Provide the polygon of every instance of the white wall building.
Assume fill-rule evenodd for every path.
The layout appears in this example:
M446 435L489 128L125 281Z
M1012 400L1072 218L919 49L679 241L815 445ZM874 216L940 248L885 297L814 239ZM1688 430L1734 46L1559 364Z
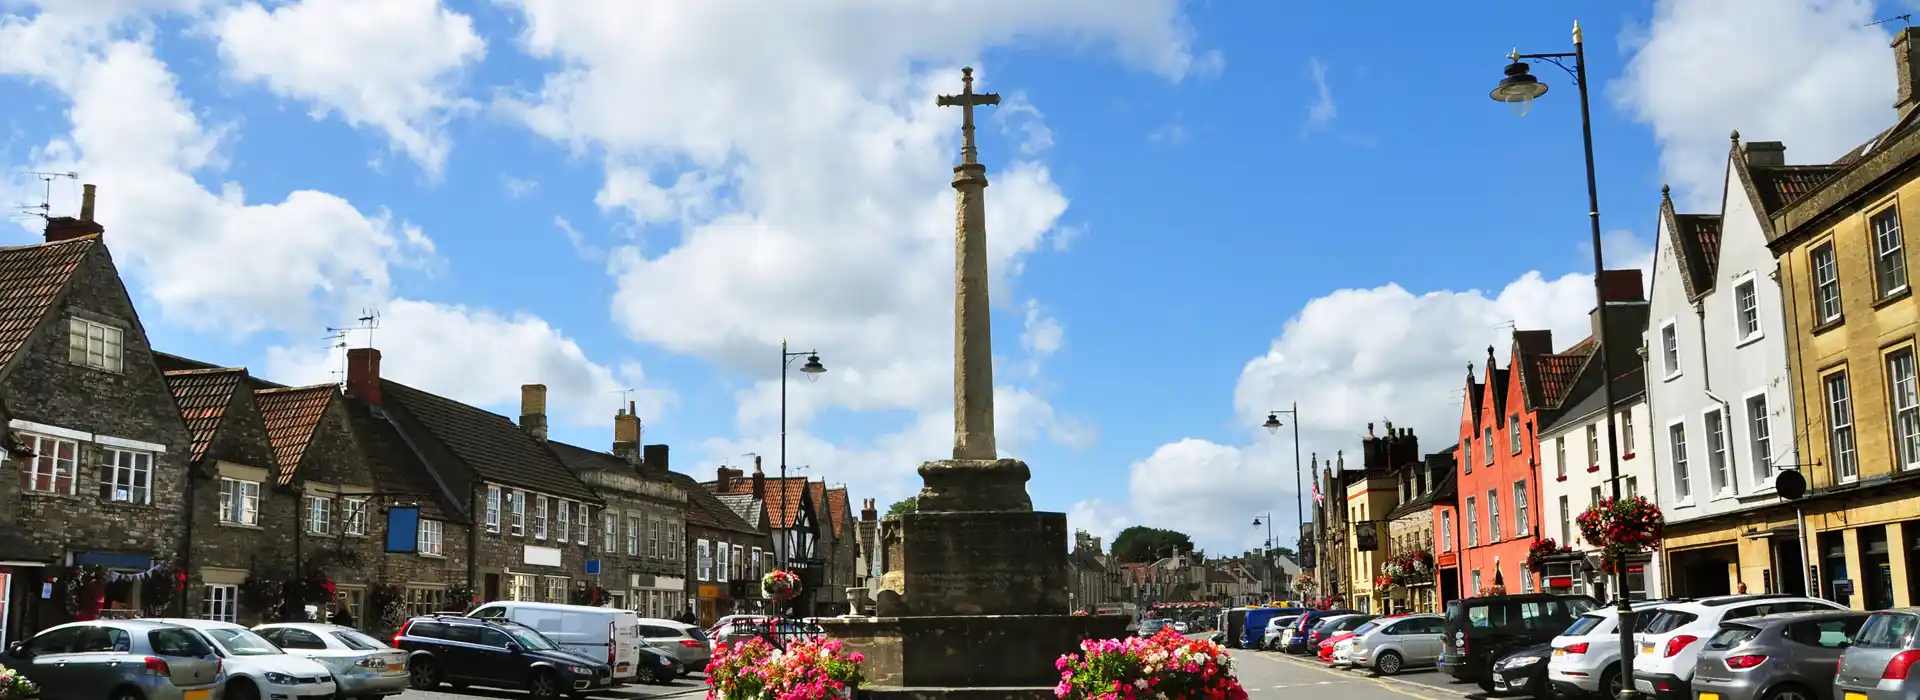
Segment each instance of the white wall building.
M1670 198L1663 196L1650 297L1652 310L1645 336L1647 377L1658 501L1668 523L1670 594L1694 597L1731 592L1738 557L1737 528L1726 522L1741 511L1775 502L1772 486L1777 471L1797 465L1781 292L1775 279L1776 259L1766 246L1768 222L1762 217L1792 194L1803 172L1784 164L1784 147L1775 141L1739 144L1737 132L1730 155L1721 215L1677 214ZM1774 546L1773 572L1802 569L1796 545ZM1755 593L1762 592L1762 582L1740 580Z
M1562 566L1550 566L1543 572L1548 590L1592 595L1604 601L1611 599L1612 579L1599 573L1599 547L1582 539L1576 518L1595 503L1612 495L1608 454L1609 433L1598 383L1592 381L1585 392L1568 397L1566 409L1550 424L1542 427L1540 451L1545 537L1551 537L1560 545L1573 548L1580 556ZM1618 453L1623 497L1642 495L1652 498L1654 460L1649 416L1642 389L1622 390L1629 381L1616 382L1615 428L1623 436ZM1658 556L1647 556L1628 564L1629 585L1635 599L1659 598L1663 589ZM1625 369L1616 367L1616 374L1625 374Z

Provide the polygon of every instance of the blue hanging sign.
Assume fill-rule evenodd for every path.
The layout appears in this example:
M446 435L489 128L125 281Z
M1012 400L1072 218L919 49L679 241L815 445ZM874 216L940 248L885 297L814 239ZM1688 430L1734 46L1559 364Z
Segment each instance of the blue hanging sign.
M419 506L396 506L387 509L386 553L418 553Z

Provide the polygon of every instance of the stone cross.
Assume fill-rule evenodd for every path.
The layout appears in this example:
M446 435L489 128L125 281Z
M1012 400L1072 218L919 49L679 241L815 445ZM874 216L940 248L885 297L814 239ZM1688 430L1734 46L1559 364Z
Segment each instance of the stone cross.
M979 106L996 105L1000 104L1000 95L993 93L974 93L973 88L972 68L966 66L963 70L963 92L958 95L941 95L937 97L937 106L959 106L963 108L963 163L970 164L977 163L977 152L974 135L974 107Z
M996 458L993 400L993 382L984 195L986 184L985 166L978 162L974 138L973 107L999 104L998 94L973 92L971 68L963 68L963 93L937 96L937 105L963 107L963 164L955 166L956 216L955 397L955 460L992 460Z

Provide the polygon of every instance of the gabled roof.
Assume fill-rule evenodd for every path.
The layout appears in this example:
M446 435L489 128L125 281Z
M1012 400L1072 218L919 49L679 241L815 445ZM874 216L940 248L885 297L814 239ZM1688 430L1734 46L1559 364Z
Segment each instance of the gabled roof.
M276 457L278 468L276 479L282 486L293 483L303 457L328 407L339 392L334 383L294 388L264 389L255 391L254 397Z
M805 477L762 477L765 503L774 529L790 529L797 523L811 488ZM752 494L752 477L731 479L726 491L719 491L717 482L706 482L700 483L704 490L714 493ZM823 518L827 515L816 512L816 518Z
M761 516L765 513L763 504L750 494L716 494L716 498L740 516L747 525L757 530L765 519Z
M821 520L821 534L837 534L838 530L837 523L838 518L831 508L826 494L826 483L822 482L809 482L808 491L815 506L815 516Z
M1556 409L1562 405L1580 372L1590 359L1595 347L1590 336L1566 351L1534 356L1528 376L1529 402L1535 411Z
M198 461L205 456L247 371L243 368L221 368L204 370L182 370L165 372L164 376L174 396L177 407L188 428L191 440L189 461Z
M576 472L586 470L607 470L624 472L645 478L633 465L622 458L609 452L601 452L549 439L546 443L563 465Z
M90 235L53 243L0 247L0 370L11 367L11 361L62 296L76 270L99 242L99 235Z
M548 450L506 417L444 397L384 379L380 383L383 401L396 403L483 480L597 504L601 500Z
M677 472L667 472L668 478L682 486L688 493L687 523L694 526L758 535L760 531L750 525L716 496L713 492L696 481L693 477Z
M389 494L418 496L422 517L460 522L470 522L465 515L465 506L459 498L441 486L391 421L375 413L375 409L358 398L342 395L341 400L356 444L378 491Z
M847 530L847 524L851 518L851 513L849 509L848 490L844 488L830 489L826 491L829 508L833 515L833 523L836 536L843 536Z

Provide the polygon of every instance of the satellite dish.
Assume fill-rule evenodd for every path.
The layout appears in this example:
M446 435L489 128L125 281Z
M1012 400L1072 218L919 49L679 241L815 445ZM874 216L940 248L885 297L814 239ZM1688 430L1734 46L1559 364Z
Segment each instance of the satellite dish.
M1775 489L1778 495L1784 499L1790 501L1799 499L1805 495L1807 484L1805 478L1798 469L1788 469L1779 471L1775 478Z

